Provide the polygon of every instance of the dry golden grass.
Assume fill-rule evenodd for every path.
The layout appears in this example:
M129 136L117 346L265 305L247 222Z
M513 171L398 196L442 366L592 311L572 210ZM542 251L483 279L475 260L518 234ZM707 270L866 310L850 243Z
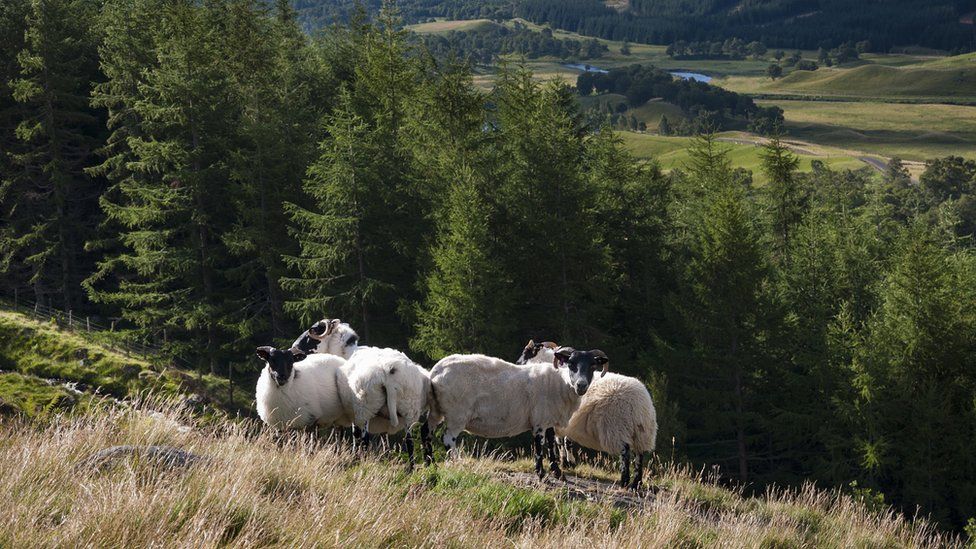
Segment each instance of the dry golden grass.
M871 512L850 498L808 487L798 492L771 492L760 498L749 498L707 482L681 468L665 468L652 478L653 491L635 498L603 484L586 498L574 497L561 482L513 481L511 475L529 464L518 461L505 463L488 458L464 458L406 475L399 459L355 456L343 443L319 440L308 434L293 436L284 443L252 422L201 422L173 406L149 403L127 409L103 408L78 417L59 417L43 425L0 418L0 547L251 547L274 546L299 547L435 547L669 547L673 546L770 547L866 547L958 545L958 539L938 535L923 521L909 522L889 511ZM206 457L205 462L181 469L132 458L102 472L82 464L93 452L118 444L174 446Z

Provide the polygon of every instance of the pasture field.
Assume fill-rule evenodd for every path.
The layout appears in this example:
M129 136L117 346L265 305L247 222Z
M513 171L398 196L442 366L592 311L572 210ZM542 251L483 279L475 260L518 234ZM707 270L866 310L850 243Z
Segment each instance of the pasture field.
M848 102L765 100L759 102L762 106L776 105L784 110L787 132L790 137L834 147L857 150L888 156L898 156L904 159L919 161L938 156L953 155L976 158L976 107L944 104L901 104L866 102Z
M666 170L685 167L690 159L688 150L692 137L663 136L630 132L618 132L626 148L639 158L656 160ZM723 132L719 137L722 146L728 149L733 167L746 169L752 171L754 184L762 186L768 181L761 169L761 147L757 144L749 143L750 137L739 132ZM857 169L865 167L865 163L859 160L848 151L843 151L822 147L808 147L804 144L795 146L794 152L800 159L800 171L810 171L812 160L819 160L832 169Z
M925 102L976 103L976 64L958 65L951 59L942 60L946 65L915 64L896 67L878 64L864 64L850 68L821 68L815 71L794 71L782 78L774 80L764 76L731 76L717 80L716 84L736 92L768 96L780 95L784 96L835 99L862 99Z

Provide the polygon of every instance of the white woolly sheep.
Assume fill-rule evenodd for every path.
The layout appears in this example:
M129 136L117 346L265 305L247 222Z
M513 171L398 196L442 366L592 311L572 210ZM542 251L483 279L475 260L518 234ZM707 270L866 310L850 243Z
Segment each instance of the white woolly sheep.
M269 346L257 347L256 355L266 363L256 386L256 399L259 416L268 425L279 428L300 429L314 425L329 426L345 421L347 413L339 393L340 369L345 365L345 359L332 355L317 355L306 359L306 354L297 349L280 350Z
M413 461L413 443L411 428L428 408L428 402L431 398L429 372L412 361L403 353L394 349L360 346L357 333L347 324L337 319L324 319L317 322L297 339L295 345L308 352L333 354L347 358L345 370L351 388L357 396L354 425L357 429L363 427L363 418L368 416L368 429L360 435L367 440L371 434L393 434L405 429L404 450ZM420 429L425 461L428 465L432 460L432 447L426 421ZM385 392L386 398L384 405L382 396Z
M621 453L621 486L637 489L642 482L645 453L655 451L657 428L656 412L651 396L643 383L636 378L610 373L594 380L589 390L583 397L580 405L564 429L557 429L556 434L561 437L560 450L564 464L568 461L570 453L567 438L585 447L611 454ZM518 364L552 363L554 343L548 342L540 344L530 340L518 360ZM632 481L630 474L630 452L636 453L635 471Z
M545 435L550 461L550 471L558 478L562 476L554 448L555 428L565 427L589 388L596 366L602 366L605 373L609 358L600 350L578 351L566 347L555 350L555 362L549 365L538 364L519 366L496 358L476 354L448 356L437 363L430 372L434 398L428 423L430 430L442 421L446 428L443 440L449 452L455 448L457 436L463 431L487 438L509 437L531 430L536 461L535 469L540 478L544 478L542 440Z

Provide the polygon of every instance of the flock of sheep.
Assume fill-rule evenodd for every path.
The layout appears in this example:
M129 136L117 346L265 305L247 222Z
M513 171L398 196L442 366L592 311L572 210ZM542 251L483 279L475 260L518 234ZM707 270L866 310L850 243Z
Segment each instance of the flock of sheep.
M337 319L325 319L315 323L286 350L259 346L257 356L266 363L256 387L257 410L264 423L277 428L297 429L315 426L353 427L354 437L367 445L371 435L404 432L404 446L412 467L414 447L410 429L426 414L420 430L425 463L432 463L431 433L439 425L444 424L443 442L450 456L461 431L487 438L511 437L528 431L532 433L536 472L541 480L546 474L543 465L543 440L548 452L551 474L561 479L560 460L565 465L570 459L567 439L597 451L621 455L621 486L637 489L642 481L645 454L654 450L657 430L656 411L646 387L637 379L608 372L609 358L600 350L581 351L547 342L529 341L516 363L478 354L456 354L443 358L429 371L415 363L399 350L360 346L358 335L349 325ZM631 454L636 458L634 478L630 474Z

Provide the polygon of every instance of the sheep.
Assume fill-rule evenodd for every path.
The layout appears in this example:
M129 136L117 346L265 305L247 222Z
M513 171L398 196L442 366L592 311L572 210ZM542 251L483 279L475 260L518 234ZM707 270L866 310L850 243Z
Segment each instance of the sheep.
M332 355L318 355L307 358L305 353L298 349L283 350L268 346L263 346L256 349L257 356L266 363L256 387L256 399L259 416L267 424L273 427L288 429L299 429L315 425L331 426L346 419L348 415L340 397L340 371L346 362L343 358Z
M297 348L306 353L326 353L336 355L348 359L359 347L359 336L347 323L343 323L338 319L324 319L315 323L294 342L293 347Z
M542 444L544 435L550 458L550 470L557 479L562 476L554 449L555 428L564 428L589 388L596 366L602 366L605 374L609 360L601 350L579 351L563 346L555 351L552 365L535 364L520 366L499 359L478 354L451 355L438 362L430 372L434 397L428 422L429 430L443 422L445 426L443 442L450 453L455 447L457 436L463 431L489 438L509 437L528 431L532 432L535 457L535 470L540 479L544 478Z
M295 345L306 352L325 353L341 356L348 360L344 370L361 406L353 424L356 430L363 426L363 418L368 414L369 429L362 432L361 437L367 441L371 434L393 434L405 429L404 449L413 464L413 441L410 430L427 409L431 394L429 372L412 361L403 353L394 349L360 346L358 335L350 326L338 319L324 319L315 323L297 339ZM421 434L425 463L432 464L432 449L430 433L425 422L421 425ZM388 403L383 407L378 389L382 385Z
M656 412L651 396L642 382L635 378L612 373L608 373L594 381L567 425L564 429L557 429L556 433L560 438L560 453L565 465L570 455L568 439L588 448L611 454L621 453L621 486L637 490L642 482L645 452L654 452L656 444L657 425ZM554 343L548 342L540 344L530 340L519 358L519 364L551 363ZM634 478L630 477L630 452L636 453Z

